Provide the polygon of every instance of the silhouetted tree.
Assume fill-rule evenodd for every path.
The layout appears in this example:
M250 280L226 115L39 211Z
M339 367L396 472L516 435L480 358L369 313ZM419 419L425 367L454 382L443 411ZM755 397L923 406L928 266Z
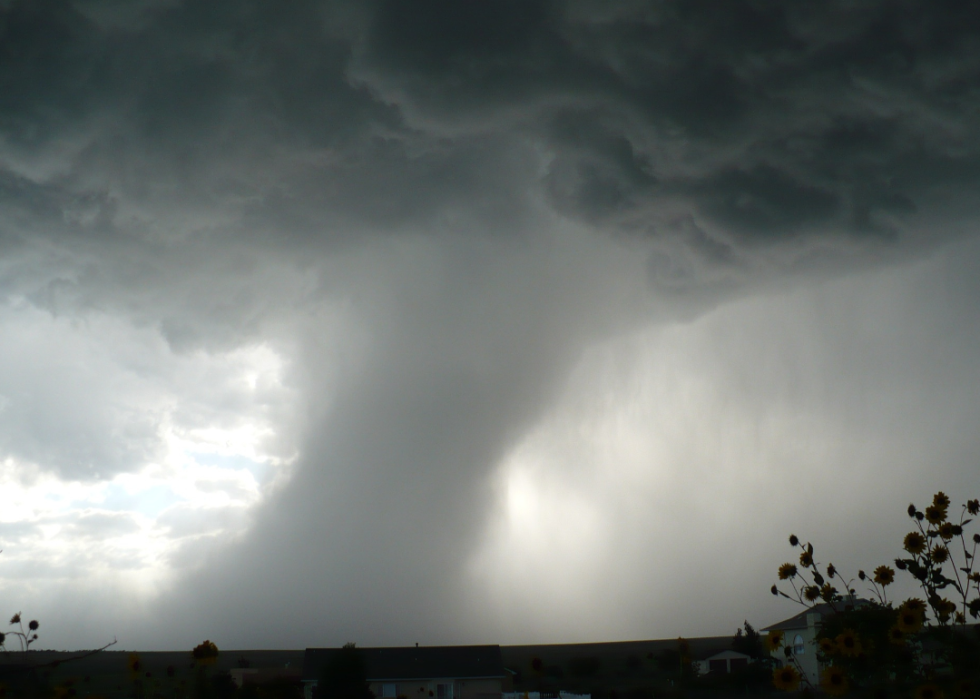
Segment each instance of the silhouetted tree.
M744 634L742 629L738 629L732 641L732 650L745 654L755 659L762 658L766 656L760 636L747 620L744 623Z
M374 699L374 695L369 689L366 666L363 655L354 642L349 642L336 652L331 654L321 669L317 687L316 699Z

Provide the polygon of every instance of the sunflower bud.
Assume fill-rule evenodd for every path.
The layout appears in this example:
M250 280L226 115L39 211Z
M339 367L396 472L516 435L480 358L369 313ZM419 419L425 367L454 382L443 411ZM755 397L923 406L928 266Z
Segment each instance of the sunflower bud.
M859 570L858 575L859 579L863 581L865 580L867 576L863 570Z
M789 542L791 546L795 547L799 544L799 540L797 536L795 534L791 534L789 537Z
M910 503L908 507L908 514L910 518L914 518L916 513L916 509L915 505Z
M771 588L771 592L773 596L778 596L778 589L777 587L774 583Z

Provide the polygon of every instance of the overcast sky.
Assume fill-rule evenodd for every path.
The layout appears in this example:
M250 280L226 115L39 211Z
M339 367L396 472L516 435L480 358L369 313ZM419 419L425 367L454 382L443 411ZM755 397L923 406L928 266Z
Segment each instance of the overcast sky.
M188 649L208 637L221 648L598 641L732 634L744 619L763 627L798 611L768 593L792 532L815 544L818 559L855 573L896 557L909 524L904 509L942 489L959 505L980 494L980 46L975 2L569 0L260 2L256 0L1 0L0 5L0 482L0 613L40 619L40 648L85 648L118 638L120 648Z

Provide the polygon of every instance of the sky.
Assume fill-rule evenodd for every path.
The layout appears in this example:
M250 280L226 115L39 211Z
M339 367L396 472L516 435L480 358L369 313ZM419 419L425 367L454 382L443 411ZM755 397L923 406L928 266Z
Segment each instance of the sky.
M946 491L956 507L980 494L980 180L979 5L963 1L830 0L821 3L607 0L349 0L270 3L253 0L0 0L0 596L3 613L39 619L40 648L189 649L207 637L221 648L582 642L733 634L745 619L759 628L796 614L798 607L769 593L793 532L850 576L897 557L909 525L905 507Z

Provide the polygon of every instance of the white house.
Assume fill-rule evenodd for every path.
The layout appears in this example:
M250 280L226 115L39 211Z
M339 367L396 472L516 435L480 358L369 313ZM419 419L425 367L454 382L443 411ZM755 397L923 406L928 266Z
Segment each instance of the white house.
M823 619L835 613L835 608L828 604L822 603L809 608L790 618L762 629L763 632L780 631L784 633L783 646L775 651L771 652L771 656L782 664L787 662L784 648L790 647L797 662L811 684L816 687L820 680L820 674L823 668L817 659L817 651L818 645L816 639ZM866 600L857 599L846 604L860 607L867 604ZM837 609L843 609L845 605L844 601L836 604Z
M750 663L754 662L753 658L746 654L731 650L725 650L712 655L707 658L697 661L698 670L700 675L704 675L710 673L718 673L727 674L745 667Z

